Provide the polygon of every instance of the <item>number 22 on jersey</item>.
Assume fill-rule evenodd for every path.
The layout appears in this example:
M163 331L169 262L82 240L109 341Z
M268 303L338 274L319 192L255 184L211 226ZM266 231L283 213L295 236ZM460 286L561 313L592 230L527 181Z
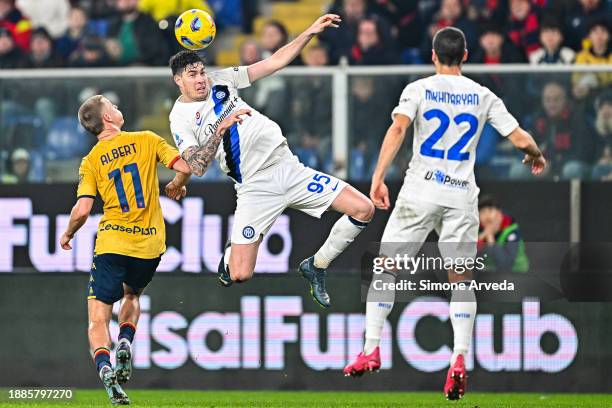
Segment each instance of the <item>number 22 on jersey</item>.
M462 152L463 149L475 134L478 128L478 120L476 116L468 113L463 113L454 117L453 121L457 126L465 122L469 124L469 128L451 148L446 153L444 150L434 148L434 146L445 134L451 124L449 116L441 110L437 109L432 109L423 114L424 118L429 121L437 118L440 122L438 127L422 144L420 148L420 153L424 156L444 159L445 153L448 160L460 161L469 160L470 152Z

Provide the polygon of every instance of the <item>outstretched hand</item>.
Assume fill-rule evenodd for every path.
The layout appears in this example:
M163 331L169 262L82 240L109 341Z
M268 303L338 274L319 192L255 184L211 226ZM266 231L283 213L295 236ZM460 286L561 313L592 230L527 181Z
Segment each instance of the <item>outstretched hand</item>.
M389 192L387 187L384 182L373 182L371 188L370 193L370 197L372 201L376 208L383 210L388 210L390 207Z
M65 232L61 237L60 240L60 246L65 250L71 250L72 248L72 246L70 244L71 239L72 241L72 237L67 235Z
M241 109L231 114L222 121L217 129L217 134L223 134L235 124L242 124L244 119L239 116L244 115L251 116L251 111L248 109Z
M334 14L325 14L317 19L309 28L307 31L308 34L316 35L322 32L329 27L338 28L341 21L341 16Z
M525 164L531 164L531 170L533 175L539 175L543 172L546 167L546 161L543 155L536 157L526 154L522 162Z
M187 191L185 186L182 186L177 183L173 180L172 179L165 187L165 192L168 197L177 201L186 196Z

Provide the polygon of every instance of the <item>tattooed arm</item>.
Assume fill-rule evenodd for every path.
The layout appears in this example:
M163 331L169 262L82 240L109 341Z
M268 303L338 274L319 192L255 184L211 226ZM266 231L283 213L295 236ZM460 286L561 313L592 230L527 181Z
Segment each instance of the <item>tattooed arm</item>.
M199 177L205 173L213 159L217 150L223 135L222 133L216 132L204 146L192 146L186 149L181 155L183 160L187 162L193 174Z
M188 164L193 174L199 177L204 174L212 162L214 158L224 134L236 123L241 124L243 120L239 115L251 115L251 111L247 109L240 109L230 115L221 122L213 136L202 146L192 146L183 151L182 157Z

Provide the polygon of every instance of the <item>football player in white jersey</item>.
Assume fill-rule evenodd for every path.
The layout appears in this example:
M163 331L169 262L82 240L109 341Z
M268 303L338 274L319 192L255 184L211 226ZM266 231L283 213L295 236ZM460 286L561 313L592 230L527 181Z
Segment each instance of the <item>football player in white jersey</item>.
M313 299L323 307L330 307L330 299L325 287L326 270L331 262L342 253L371 220L375 210L371 200L343 181L304 166L291 152L279 126L274 122L245 103L238 94L238 90L287 66L313 37L329 27L337 27L340 22L339 15L328 14L319 18L305 31L269 57L254 64L207 73L202 59L193 51L182 51L171 58L170 63L174 80L181 92L170 114L170 124L174 140L183 158L190 166L194 175L201 176L208 168L215 157L221 168L235 183L237 202L231 236L219 265L218 277L223 287L250 279L254 270L259 245L263 236L286 208L297 209L317 218L330 208L345 215L336 222L323 246L313 255L302 262L298 270L309 283ZM219 132L221 122L229 119L238 120L227 132Z
M533 175L541 174L546 164L543 155L531 136L521 128L515 118L509 113L501 100L488 89L461 75L461 64L467 59L466 40L463 31L450 27L439 31L433 39L432 59L437 74L408 84L401 95L399 103L392 113L393 122L386 133L372 181L370 196L377 209L388 210L390 206L388 189L384 182L385 174L403 142L408 127L414 122L413 155L402 187L381 239L381 256L395 257L394 251L401 247L401 256L414 257L431 231L435 229L439 236L439 249L443 259L475 259L479 220L477 206L478 189L473 172L476 148L484 125L488 122L517 148L525 153L524 163L531 165ZM469 349L476 309L475 292L467 286L457 285L460 289L451 291L450 318L454 333L454 346L444 391L447 399L458 399L464 394L466 383L464 357ZM375 290L396 282L397 272L397 268L376 276L377 286L371 284L366 305L366 325L364 350L353 363L344 368L344 374L355 376L381 368L379 344L384 323L393 306L395 292ZM472 269L460 274L457 262L454 269L447 270L450 283L468 282L472 280Z

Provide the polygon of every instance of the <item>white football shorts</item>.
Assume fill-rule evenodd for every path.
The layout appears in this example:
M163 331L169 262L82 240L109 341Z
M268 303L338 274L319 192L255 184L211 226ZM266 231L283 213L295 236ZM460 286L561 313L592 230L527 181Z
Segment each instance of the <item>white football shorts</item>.
M453 258L473 259L476 257L479 222L478 210L476 205L469 209L461 209L446 207L425 201L411 195L409 196L400 192L397 201L384 230L381 242L381 253L392 258L397 253L411 257L415 257L431 231L435 230L439 236L438 245L440 253L443 258Z
M299 210L311 216L318 218L328 209L347 183L337 178L304 166L291 152L287 147L282 147L280 153L274 152L277 156L269 166L259 170L244 184L236 184L237 202L231 236L232 243L241 244L247 244L255 242L268 231L275 221L287 207Z

